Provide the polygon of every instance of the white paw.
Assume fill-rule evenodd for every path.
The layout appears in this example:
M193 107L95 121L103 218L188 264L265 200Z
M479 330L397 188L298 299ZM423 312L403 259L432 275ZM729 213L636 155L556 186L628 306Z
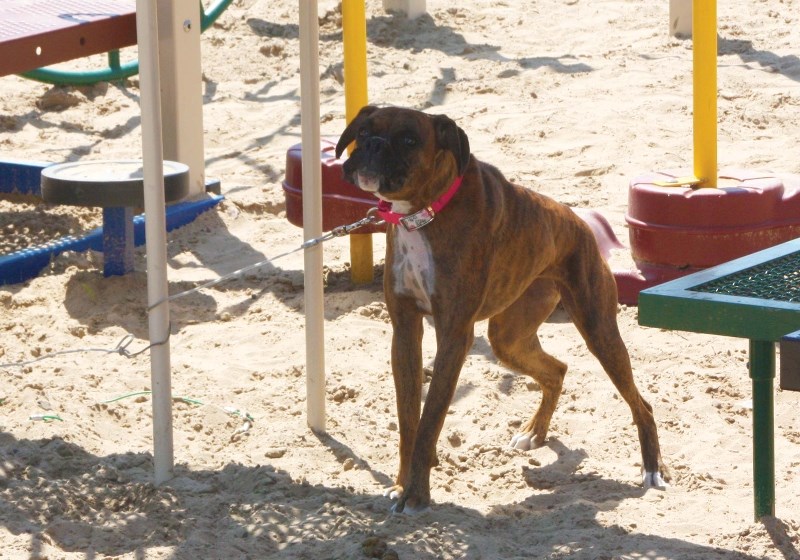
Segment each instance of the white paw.
M643 472L642 485L645 488L655 488L661 490L665 490L670 486L662 477L659 472Z
M390 488L385 491L384 495L394 501L390 509L393 514L397 514L416 515L430 510L430 506L428 505L422 507L418 506L411 506L406 503L401 512L397 510L399 504L398 500L401 498L402 492L395 488Z
M406 504L401 512L397 511L398 504L396 503L391 506L391 511L393 514L408 515L416 515L427 512L431 509L430 506L418 507L413 507Z
M527 451L533 448L532 433L521 433L514 436L513 437L510 444L511 447L517 449L524 451Z

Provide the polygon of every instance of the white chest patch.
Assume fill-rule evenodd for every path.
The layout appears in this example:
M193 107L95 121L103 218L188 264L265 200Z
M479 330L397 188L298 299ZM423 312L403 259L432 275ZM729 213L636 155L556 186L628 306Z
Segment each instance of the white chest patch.
M413 297L422 311L431 313L431 298L434 288L434 265L428 241L420 231L407 231L402 227L397 227L394 239L394 261L393 265L394 285L395 294Z

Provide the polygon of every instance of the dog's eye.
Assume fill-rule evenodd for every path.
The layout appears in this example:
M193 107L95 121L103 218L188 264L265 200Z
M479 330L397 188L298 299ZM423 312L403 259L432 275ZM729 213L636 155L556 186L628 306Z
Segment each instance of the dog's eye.
M417 138L413 136L404 136L403 138L403 142L406 146L411 147L415 146L419 143L418 142Z

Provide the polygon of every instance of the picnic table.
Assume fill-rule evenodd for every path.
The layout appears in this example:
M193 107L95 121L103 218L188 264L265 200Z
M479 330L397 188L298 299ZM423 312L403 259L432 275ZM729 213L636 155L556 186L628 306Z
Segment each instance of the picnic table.
M774 402L773 396L776 361L775 343L784 340L788 344L798 345L796 332L800 326L800 239L796 239L642 291L639 296L639 324L647 326L736 337L749 339L749 373L752 381L754 510L756 520L775 514ZM796 390L796 370L781 372L783 388Z
M37 68L114 50L137 44L135 0L4 0L0 6L0 76L21 73Z

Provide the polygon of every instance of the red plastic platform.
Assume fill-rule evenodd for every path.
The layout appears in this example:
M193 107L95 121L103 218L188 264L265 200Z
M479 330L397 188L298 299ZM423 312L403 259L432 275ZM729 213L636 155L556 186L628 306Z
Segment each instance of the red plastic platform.
M677 186L661 186L656 183L690 175L686 170L647 173L632 180L629 190L629 208L625 218L629 226L630 248L636 269L613 271L617 284L619 303L636 306L640 290L800 237L800 183L787 189L780 179L768 173L734 169L721 174L716 188L697 188ZM323 227L325 231L360 220L377 202L376 198L344 180L342 176L342 161L335 158L335 142L323 140L321 145L322 169ZM288 221L302 228L302 146L298 144L288 150L284 188ZM573 209L591 227L603 255L608 259L613 249L624 249L606 219L595 210ZM385 226L370 226L358 231L368 233L385 231Z
M662 186L655 184L691 174L689 170L651 172L635 178L630 182L628 211L626 218L629 228L631 252L638 270L615 272L621 303L636 304L640 290L800 237L800 191L797 187L786 188L780 179L768 173L744 170L728 170L720 174L717 188L697 188L678 186Z
M321 142L322 192L322 231L329 231L336 227L353 223L365 217L368 210L377 205L378 199L343 179L342 160L335 158L335 143L324 139ZM289 222L298 227L303 227L302 196L302 144L296 144L287 151L285 179L283 185L286 203L286 211ZM385 232L385 226L366 226L356 231L361 233Z

